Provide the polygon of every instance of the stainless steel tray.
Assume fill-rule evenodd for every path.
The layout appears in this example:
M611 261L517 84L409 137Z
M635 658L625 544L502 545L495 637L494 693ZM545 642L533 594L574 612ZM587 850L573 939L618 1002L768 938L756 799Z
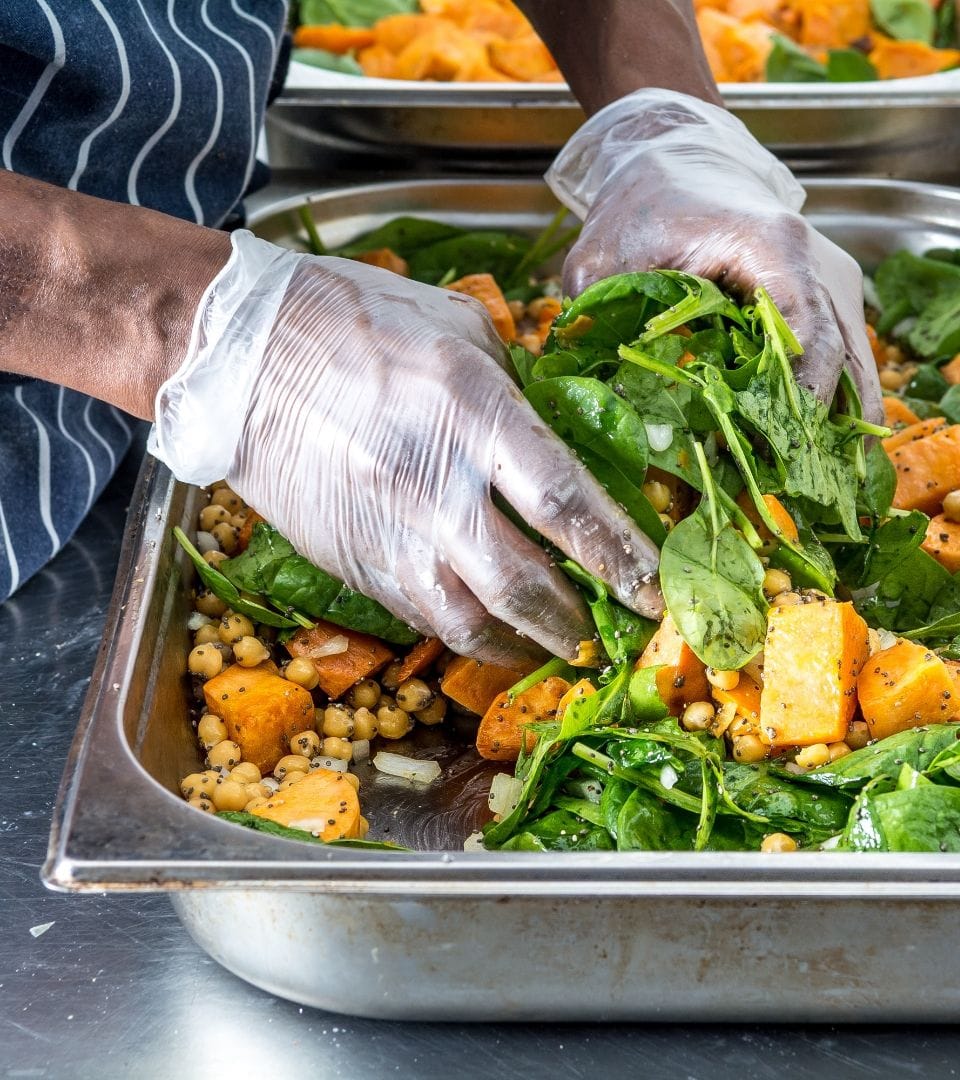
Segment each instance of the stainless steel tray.
M362 795L375 832L417 847L409 854L313 847L246 831L190 809L176 794L177 778L197 767L198 758L185 707L186 588L191 570L171 539L171 526L192 521L200 497L148 458L131 509L106 634L64 776L43 876L57 890L168 890L187 929L208 953L238 975L277 994L335 1011L393 1018L503 1020L557 1019L818 1020L954 1020L960 1010L960 957L949 945L960 908L960 856L715 853L464 854L461 843L482 816L486 767L464 745L421 745L418 752L440 756L445 775L426 791L380 777L365 784ZM869 265L892 248L960 244L960 192L881 182L816 181L810 184L810 214L817 223ZM502 227L546 223L553 201L538 181L467 181L378 186L318 195L312 206L325 235L355 233L402 211ZM291 228L288 201L260 214L258 229L278 240Z
M422 167L532 172L544 166L583 120L582 113L566 86L416 84L331 76L298 88L290 84L266 116L270 161L278 168L328 168L339 155L359 154ZM767 147L800 173L882 177L945 182L960 180L960 70L921 78L866 84L730 84L720 87L727 105Z

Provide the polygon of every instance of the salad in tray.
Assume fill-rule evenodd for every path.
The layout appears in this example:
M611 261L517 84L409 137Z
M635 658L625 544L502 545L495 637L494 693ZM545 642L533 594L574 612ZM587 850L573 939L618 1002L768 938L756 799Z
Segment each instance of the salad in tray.
M801 347L767 293L735 299L707 280L672 270L627 273L598 282L570 302L539 269L571 240L562 211L539 237L463 229L418 218L398 218L335 252L474 296L486 305L512 356L517 380L529 402L659 547L664 617L653 623L617 604L597 578L555 553L590 608L596 632L574 659L552 658L536 671L515 671L456 656L300 557L283 537L224 485L211 492L193 539L176 530L198 571L190 657L197 734L206 767L182 779L182 794L195 806L244 825L311 842L369 844L359 772L375 767L419 785L438 781L440 766L416 756L408 739L414 728L469 718L479 756L503 764L490 786L491 821L466 845L504 850L735 850L960 851L960 251L899 252L882 262L868 286L867 319L885 396L886 428L865 421L853 383L844 378L829 409L798 383L792 367ZM303 212L308 247L324 250L311 218Z
M960 62L956 0L694 0L697 22L707 59L717 82L857 82L928 75L956 67ZM563 78L546 47L512 0L299 0L293 60L340 73L377 78L450 82L559 82Z

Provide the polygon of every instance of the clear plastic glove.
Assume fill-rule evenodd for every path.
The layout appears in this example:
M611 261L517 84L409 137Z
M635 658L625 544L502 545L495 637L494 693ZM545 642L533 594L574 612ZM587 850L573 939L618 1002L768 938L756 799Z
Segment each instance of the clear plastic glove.
M564 291L573 296L598 279L620 272L671 267L706 277L749 295L758 285L766 288L805 349L797 368L799 380L825 402L831 398L845 364L859 390L867 419L880 422L883 414L876 368L865 332L861 272L854 260L813 228L799 213L806 195L789 170L758 144L741 122L721 108L677 92L647 88L622 98L596 114L571 138L545 178L559 199L586 222L564 268Z
M187 359L158 392L153 450L181 480L204 485L222 477L313 562L379 602L423 633L435 634L457 652L499 662L540 651L532 642L569 658L592 628L577 592L540 547L525 537L492 502L495 489L531 526L608 585L620 600L641 613L654 614L663 606L655 579L658 552L559 439L542 423L505 372L506 352L481 304L458 293L426 286L359 262L298 255L241 232L234 233L232 259L211 285L198 313Z

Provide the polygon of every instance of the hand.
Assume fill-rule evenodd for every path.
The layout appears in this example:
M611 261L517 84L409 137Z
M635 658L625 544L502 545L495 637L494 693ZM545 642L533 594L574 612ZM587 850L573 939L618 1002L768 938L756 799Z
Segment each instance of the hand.
M557 197L586 220L583 230L564 267L564 291L574 296L599 278L626 271L671 267L703 276L749 296L758 285L767 289L805 350L797 365L798 379L824 401L831 400L843 367L847 366L861 396L866 418L882 422L881 393L864 322L862 274L854 260L813 228L799 213L805 193L787 169L762 148L740 122L720 108L683 94L646 89L627 96L594 116L569 142L546 177Z
M657 614L662 604L655 578L657 551L558 438L546 428L505 373L506 353L482 305L460 294L416 283L383 270L343 259L297 255L243 233L234 233L232 260L212 285L201 307L187 359L158 395L155 451L182 480L207 484L222 476L313 562L379 602L423 633L435 634L456 652L504 663L535 650L517 632L558 655L570 657L593 631L577 592L540 546L525 537L492 502L494 488L527 523L608 585L621 601L643 614Z

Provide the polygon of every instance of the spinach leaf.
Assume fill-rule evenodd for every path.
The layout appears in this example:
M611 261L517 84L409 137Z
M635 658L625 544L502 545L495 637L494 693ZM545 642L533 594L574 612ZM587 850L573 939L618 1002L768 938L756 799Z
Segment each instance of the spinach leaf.
M958 26L956 0L942 0L936 12L937 24L934 37L934 46L938 48L945 48L956 47L960 42L960 30Z
M517 234L495 231L471 231L417 249L406 256L410 275L415 280L436 285L446 276L460 277L466 274L488 273L498 280L508 279L529 248L530 240Z
M951 357L960 350L960 287L952 294L944 293L932 300L919 315L916 323L910 331L907 339L912 349L920 356L933 359ZM906 386L906 393L916 396L927 396L916 391L916 374ZM941 396L949 386L940 374Z
M692 849L694 819L687 815L680 814L644 789L636 786L619 809L616 829L617 849L623 851L655 851Z
M783 82L826 82L828 77L826 66L820 63L793 41L781 35L773 35L773 46L767 58L765 74L766 81L774 83Z
M950 387L940 400L938 404L941 412L952 424L960 423L960 384L955 384Z
M663 270L656 272L662 277L674 282L683 290L683 298L673 304L665 311L647 320L644 332L638 340L641 346L697 319L709 316L721 316L738 325L745 326L745 321L739 307L712 281L679 271Z
M818 843L842 831L850 812L851 798L838 791L806 788L782 774L776 774L765 765L751 766L725 762L723 766L724 785L736 805L746 811L763 816L769 822L770 830L781 830L801 839L804 844Z
M877 525L887 517L895 494L897 479L896 470L889 456L879 443L875 443L866 454L866 473L857 506L858 515L872 518Z
M828 53L826 73L829 82L845 82L874 81L879 78L877 70L871 61L861 52L855 49L831 49Z
M242 597L238 588L227 576L207 563L178 526L173 531L175 538L188 555L205 586L234 611L246 615L255 622L280 628L292 628L298 625L312 625L302 619L293 619L274 611L255 600Z
M928 0L870 0L871 13L874 20L881 29L895 39L906 41L919 41L932 46L936 27L936 17L933 7Z
M960 266L944 260L921 256L903 250L895 253L880 263L873 279L883 308L883 318L877 327L877 332L883 334L890 330L894 324L908 315L918 315L925 307L942 294L955 294L960 285Z
M299 7L301 25L312 25L338 23L347 26L367 27L390 15L415 12L418 8L418 0L300 0Z
M615 846L606 829L591 824L566 809L557 809L525 825L524 830L503 843L499 849L509 851L582 851L613 850Z
M350 54L340 54L317 48L296 48L291 51L290 57L292 61L327 70L335 71L344 74L361 76L365 73L359 63Z
M534 379L534 368L539 358L519 344L508 344L508 350L518 383L523 388L527 387Z
M858 798L851 812L849 822L842 839L841 846L854 851L960 852L960 788L927 783L886 792L868 786Z
M326 847L332 846L393 851L409 851L410 849L386 841L369 841L357 839L343 839L326 841L306 830L284 826L265 818L242 811L218 811L217 817L256 831L260 831L280 838L322 845Z
M948 390L950 385L940 372L936 365L930 363L918 365L905 390L906 396L916 399L938 402ZM928 311L939 302L935 299L925 311ZM920 325L923 318L922 314L916 325ZM925 353L922 355L935 355Z
M333 252L337 256L351 258L368 251L383 248L389 248L405 259L421 248L429 247L441 241L462 237L467 230L436 221L408 216L402 216L390 220L383 225L354 239Z
M942 751L957 745L960 734L960 724L951 723L911 729L894 734L796 778L802 784L814 784L837 788L856 789L873 780L883 778L896 779L905 763L920 772L927 770Z

